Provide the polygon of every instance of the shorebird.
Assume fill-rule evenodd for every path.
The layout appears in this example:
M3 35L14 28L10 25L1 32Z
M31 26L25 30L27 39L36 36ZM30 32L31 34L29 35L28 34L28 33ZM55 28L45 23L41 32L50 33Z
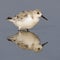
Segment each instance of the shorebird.
M7 37L8 41L10 41L14 43L20 48L21 48L34 51L34 52L38 52L42 50L43 48L48 42L46 42L42 44L41 45L41 40L40 39L35 33L28 31L29 32L23 31L18 31L17 33L13 35L8 37L8 39Z
M14 25L18 27L18 30L27 30L27 31L32 28L36 25L37 25L40 20L40 17L44 18L47 22L49 20L47 18L43 16L42 12L38 9L34 9L36 10L29 10L23 11L17 14L16 16L12 17L7 17L6 19L11 22L13 22Z

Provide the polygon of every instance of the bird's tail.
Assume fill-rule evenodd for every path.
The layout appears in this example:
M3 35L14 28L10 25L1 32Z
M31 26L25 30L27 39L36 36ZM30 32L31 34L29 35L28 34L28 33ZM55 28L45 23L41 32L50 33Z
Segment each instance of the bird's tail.
M12 19L12 17L7 17L6 20Z

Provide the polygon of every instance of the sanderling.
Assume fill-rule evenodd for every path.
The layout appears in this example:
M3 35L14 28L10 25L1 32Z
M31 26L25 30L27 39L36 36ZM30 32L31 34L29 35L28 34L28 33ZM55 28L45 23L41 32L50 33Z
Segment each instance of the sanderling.
M33 28L37 23L38 25L38 23L40 19L39 18L41 17L45 19L47 21L49 20L47 18L43 16L42 12L38 9L34 9L36 10L31 10L23 11L17 14L16 16L12 17L7 17L6 19L10 21L11 23L12 21L14 25L15 24L18 28L18 30L27 30Z
M22 31L18 31L17 33L7 38L9 42L10 41L14 43L20 48L21 48L34 51L34 52L38 52L42 50L42 48L49 42L46 42L42 44L41 43L40 39L35 33L31 32Z

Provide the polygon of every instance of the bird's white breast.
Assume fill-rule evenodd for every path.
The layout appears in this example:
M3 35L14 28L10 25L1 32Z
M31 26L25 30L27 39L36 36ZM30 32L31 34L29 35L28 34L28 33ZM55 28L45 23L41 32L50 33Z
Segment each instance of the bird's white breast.
M32 18L31 15L26 16L28 17L23 18L23 19L16 22L16 25L22 29L29 29L35 26L39 21L39 19L37 18Z

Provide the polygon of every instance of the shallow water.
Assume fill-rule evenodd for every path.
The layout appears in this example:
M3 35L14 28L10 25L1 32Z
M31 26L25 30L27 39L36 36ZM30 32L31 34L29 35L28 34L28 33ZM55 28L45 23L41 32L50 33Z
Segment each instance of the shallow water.
M12 0L1 0L0 3L0 59L3 60L30 60L28 59L33 60L59 60L60 58L60 47L59 49L60 45L60 6L59 8L60 4L59 2L60 2L59 0L54 1L56 0L52 0L48 1L49 0L41 1L39 0L35 1L37 0L33 1L23 0L22 1ZM11 23L5 20L5 18L9 16L13 16L23 10L35 9L37 8L41 9L43 13L48 19L48 23L47 24L45 20L41 18L41 20L37 26L30 30L32 32L33 32L38 35L41 40L42 43L48 41L48 43L43 49L40 53L36 53L32 51L28 51L20 48L16 45L12 43L7 40L7 37L16 33L17 31L17 27L16 27Z

